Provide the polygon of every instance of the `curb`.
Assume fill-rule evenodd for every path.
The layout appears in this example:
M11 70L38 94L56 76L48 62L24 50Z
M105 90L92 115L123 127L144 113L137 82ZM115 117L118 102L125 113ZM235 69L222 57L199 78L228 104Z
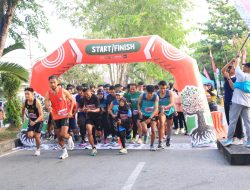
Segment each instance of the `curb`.
M1 142L0 143L0 155L8 151L12 150L12 149L17 147L21 145L22 145L20 139L11 139L13 140L8 140Z

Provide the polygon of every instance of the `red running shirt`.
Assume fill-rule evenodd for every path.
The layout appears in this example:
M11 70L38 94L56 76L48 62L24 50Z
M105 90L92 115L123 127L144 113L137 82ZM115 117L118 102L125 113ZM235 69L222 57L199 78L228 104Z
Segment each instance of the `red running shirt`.
M51 101L52 107L52 116L53 120L57 120L65 118L68 118L68 114L69 110L67 103L63 96L63 89L61 88L60 87L58 93L55 93L51 90L49 90L49 100Z

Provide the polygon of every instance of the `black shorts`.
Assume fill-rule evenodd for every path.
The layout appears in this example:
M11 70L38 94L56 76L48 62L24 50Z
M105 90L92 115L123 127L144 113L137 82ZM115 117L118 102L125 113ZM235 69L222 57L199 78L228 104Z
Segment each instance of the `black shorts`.
M78 115L77 119L77 123L79 128L84 128L86 125L86 119L84 115Z
M150 116L144 116L144 114L141 120L140 118L140 122L143 122L150 118ZM157 117L156 116L152 118L150 123L148 125L147 123L147 128L150 128L151 127L150 124L152 121L157 121Z
M96 130L100 131L101 130L100 123L100 119L86 119L86 126L88 124L93 125L96 129Z
M172 114L168 116L165 114L166 118L166 119L170 120L173 119L175 113L172 113ZM159 116L157 116L157 121L159 118ZM160 112L159 113L160 115Z
M67 118L62 118L64 119L54 120L55 124L55 129L61 129L62 126L69 126L69 119Z
M33 126L28 125L28 130L26 131L30 132L28 131L33 131L37 133L41 133L42 127L43 127L43 123L42 122L38 122Z

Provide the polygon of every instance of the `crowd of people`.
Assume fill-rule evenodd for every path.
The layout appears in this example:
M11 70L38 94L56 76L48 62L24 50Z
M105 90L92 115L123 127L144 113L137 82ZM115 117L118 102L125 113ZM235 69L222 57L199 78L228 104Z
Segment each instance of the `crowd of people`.
M47 134L48 138L57 138L58 142L62 149L61 159L68 158L68 153L65 144L66 139L68 143L68 149L73 150L75 141L81 141L79 146L89 143L92 147L90 155L94 157L97 153L96 145L99 143L115 143L119 142L121 145L120 154L127 154L126 143L150 144L150 151L170 146L171 140L172 129L176 129L175 134L187 134L187 128L181 102L180 95L174 84L161 81L156 85L144 85L143 82L129 84L125 87L119 84L113 86L108 84L96 86L85 84L76 87L68 83L66 89L60 85L56 76L52 74L49 78L50 88L45 96L45 110L50 113L48 123ZM222 68L222 72L225 80L224 89L225 87L224 106L226 118L229 125L228 137L225 146L229 146L232 144L243 144L244 133L241 120L243 120L247 135L247 147L250 147L250 63L244 63L243 71L239 68L239 58L235 58ZM35 138L36 142L36 147L35 156L40 155L40 142L42 123L44 119L43 109L39 100L35 98L33 88L25 88L25 94L26 100L23 105L22 114L22 119L24 122L25 110L27 110L29 120L28 133L28 138ZM217 92L210 83L204 86L208 101L210 111L217 111ZM153 145L157 139L158 146Z
M74 85L68 84L65 89L60 85L57 77L53 75L49 79L50 88L48 92L45 96L45 108L50 114L48 122L47 135L48 138L57 138L58 142L62 149L61 159L68 158L68 153L64 143L66 138L68 145L68 149L72 150L74 147L74 142L79 141L83 147L88 142L92 148L90 155L94 157L97 153L96 145L99 143L115 143L119 142L121 145L120 154L127 154L126 143L150 144L150 150L154 151L170 145L172 129L176 129L175 134L187 134L187 129L181 103L181 99L179 94L172 83L168 83L165 81L161 81L156 85L144 85L143 82L129 84L125 87L119 84L113 86L108 84L96 86L85 84L75 87ZM36 147L35 155L40 155L40 138L42 123L44 117L41 104L34 96L34 90L31 88L25 88L25 94L26 100L23 105L22 117L24 122L25 109L27 110L30 121L28 129L28 137L36 139ZM155 147L154 143L157 138L159 146Z

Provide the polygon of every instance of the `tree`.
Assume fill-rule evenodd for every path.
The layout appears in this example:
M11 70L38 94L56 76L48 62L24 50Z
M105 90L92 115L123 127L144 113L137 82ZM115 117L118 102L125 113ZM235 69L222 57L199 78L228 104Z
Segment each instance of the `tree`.
M212 17L204 24L200 25L199 29L203 35L208 36L204 39L190 46L196 50L192 55L196 58L201 70L205 65L208 70L212 71L211 64L211 60L209 56L209 49L211 49L217 67L221 68L226 62L235 56L241 45L246 35L247 30L246 26L244 22L241 18L233 5L229 3L229 0L206 0L209 4L209 13Z
M186 32L183 28L182 23L182 12L188 8L188 0L139 0L141 1L129 0L125 1L121 0L109 0L105 1L93 0L88 0L83 3L80 1L73 2L69 0L64 1L56 0L49 0L56 5L57 11L61 18L68 18L74 26L82 27L85 32L86 30L85 36L92 38L115 38L123 38L136 36L157 34L176 46L179 47L185 43L185 36ZM130 77L125 77L129 71L133 70L134 64L129 65L123 64L125 65L108 65L110 76L112 83L120 83ZM148 71L152 68L149 64L139 65ZM155 67L156 73L160 73L163 71L159 67Z
M15 43L21 42L24 44L22 33L24 33L36 38L41 30L49 31L48 25L48 21L42 8L42 5L35 0L1 0L0 3L0 58L2 57L8 35L15 41Z

